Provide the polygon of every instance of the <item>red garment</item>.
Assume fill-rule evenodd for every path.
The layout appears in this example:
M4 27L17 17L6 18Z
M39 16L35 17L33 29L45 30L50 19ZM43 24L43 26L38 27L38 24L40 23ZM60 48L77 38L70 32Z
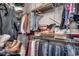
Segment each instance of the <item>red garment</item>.
M30 34L28 35L28 39L29 41L27 45L26 43L26 52L25 56L27 56L31 55L31 48L32 40L30 40Z
M28 54L30 57L31 53L31 49L32 45L32 40L30 40L30 47L28 52L30 53Z
M26 46L26 52L25 56L28 56L29 46L29 42L25 44ZM27 38L28 36L28 41L30 41L30 36L28 34Z
M78 37L79 37L79 34L66 34L66 36Z
M28 56L30 52L29 53L30 49L29 51L29 45L31 44L30 39L30 35L31 34L27 35L28 39L29 42L25 44L26 46L26 52L25 56ZM26 16L26 21L24 23L24 29L27 30L28 30L28 22L29 18L28 20L29 15ZM30 30L30 29L29 28L29 30Z
M70 3L67 4L68 14L70 13Z

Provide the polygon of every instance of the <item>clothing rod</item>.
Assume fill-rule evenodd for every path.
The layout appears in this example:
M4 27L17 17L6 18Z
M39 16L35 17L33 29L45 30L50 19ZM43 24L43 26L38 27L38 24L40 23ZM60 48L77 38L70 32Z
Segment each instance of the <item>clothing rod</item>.
M64 40L59 39L55 39L55 41L53 38L49 38L42 36L35 36L31 38L38 39L49 41L57 42L66 43L75 44L79 44L79 42L76 42L72 40L71 41L63 39Z

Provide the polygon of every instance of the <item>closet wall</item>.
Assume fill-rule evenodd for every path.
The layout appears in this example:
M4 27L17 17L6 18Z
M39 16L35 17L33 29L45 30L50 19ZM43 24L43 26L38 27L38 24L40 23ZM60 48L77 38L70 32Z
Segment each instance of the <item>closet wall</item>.
M63 6L60 6L48 11L46 13L43 14L43 17L40 20L39 22L40 25L49 25L49 24L55 23L53 20L57 21L58 23L61 23L61 19L62 19L62 11L63 11ZM28 13L31 12L32 10L38 7L43 3L30 3L30 4L25 4L24 11L25 13ZM58 26L59 24L56 23ZM52 21L51 19L53 19ZM50 18L52 18L50 19Z
M39 24L44 25L44 24L48 24L48 25L53 23L55 23L53 20L55 20L56 22L61 23L61 19L62 19L62 11L63 11L63 6L61 6L54 9L53 10L51 10L44 14L40 21L39 21ZM60 25L56 23L57 25ZM52 19L54 19L52 20Z

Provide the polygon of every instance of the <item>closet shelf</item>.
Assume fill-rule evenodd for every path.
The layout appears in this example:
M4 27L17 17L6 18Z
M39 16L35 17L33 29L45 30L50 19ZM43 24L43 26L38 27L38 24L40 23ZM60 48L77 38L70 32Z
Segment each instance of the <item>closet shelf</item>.
M39 40L39 39L49 41L53 42L51 41L55 42L66 43L75 44L79 44L79 41L74 40L70 39L72 40L63 39L55 38L56 39L44 36L33 36L32 38Z
M46 12L45 11L51 10L49 9L54 9L54 8L64 4L60 3L45 3L47 4L42 4L38 7L31 11L39 14Z

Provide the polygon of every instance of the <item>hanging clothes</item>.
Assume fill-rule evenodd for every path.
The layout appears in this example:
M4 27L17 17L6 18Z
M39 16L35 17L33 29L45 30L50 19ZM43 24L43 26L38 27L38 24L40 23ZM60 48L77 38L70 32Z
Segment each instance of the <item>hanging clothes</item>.
M26 52L26 46L28 42L28 37L25 35L19 34L17 39L19 39L22 45L21 48L20 54L21 56L25 56Z
M75 56L75 51L73 47L74 46L72 46L68 44L67 46L68 52L68 56Z
M79 55L79 54L78 50L79 52L79 48L74 45L66 44L56 42L52 42L43 40L37 40L39 39L35 40L30 40L30 42L28 54L30 56L72 56ZM78 49L76 49L77 47ZM75 47L74 48L74 46L75 46Z
M47 56L48 54L48 42L45 42L42 46L42 48L43 56Z
M21 33L24 34L26 33L27 21L27 15L23 15L22 17L21 24Z
M38 54L38 56L43 56L42 45L40 41L39 43Z
M10 6L9 5L4 3L5 4L0 4L0 6L2 10L0 10L0 18L1 16L0 20L1 24L0 22L0 34L2 35L3 34L7 34L9 35L14 39L18 38L17 37L17 30L18 32L17 24L17 20L15 14L16 14L14 8ZM5 9L5 10L4 11L4 9Z
M30 31L35 31L36 29L36 17L35 13L32 12L30 15Z
M65 19L64 24L64 28L67 29L69 20L68 18L69 14L68 14L70 10L70 4L65 4L65 17L64 21Z
M30 15L29 20L30 18L30 30L31 32L36 31L38 30L39 22L39 20L44 16L39 16L37 15L33 12L31 12Z
M52 44L49 44L48 56L52 56L52 52L51 54L52 48Z
M28 13L27 18L28 22L27 23L27 32L26 30L27 34L30 33L30 18L29 20L30 15Z
M31 56L35 56L35 44L36 40L33 40L31 44Z
M35 46L35 56L39 56L38 55L39 43L40 42L36 41Z
M60 45L56 45L56 49L55 56L60 56Z

